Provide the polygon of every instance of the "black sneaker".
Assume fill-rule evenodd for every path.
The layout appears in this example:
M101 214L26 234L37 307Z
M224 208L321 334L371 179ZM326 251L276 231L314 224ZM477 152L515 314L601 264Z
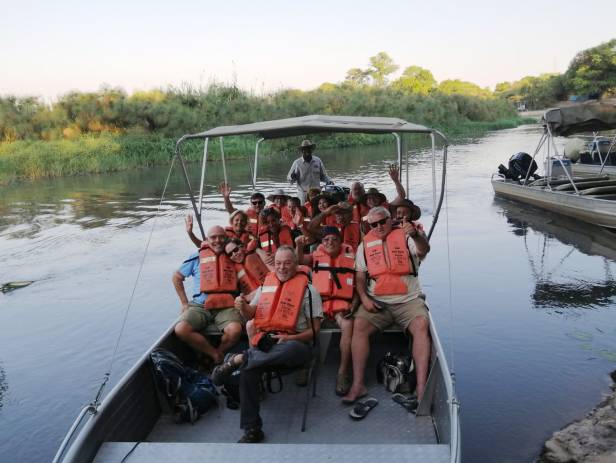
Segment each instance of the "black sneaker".
M213 383L217 386L222 386L227 378L235 371L240 367L234 363L235 355L241 355L239 354L233 354L231 355L227 355L224 362L213 369L210 378Z
M255 428L250 428L246 429L244 434L240 440L238 440L238 443L259 443L264 440L265 436L262 430L258 427L253 427Z

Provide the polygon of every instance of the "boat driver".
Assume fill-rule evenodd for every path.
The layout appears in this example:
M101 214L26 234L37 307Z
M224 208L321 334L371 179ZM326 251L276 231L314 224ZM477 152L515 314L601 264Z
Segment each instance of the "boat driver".
M288 181L297 184L297 195L302 202L306 201L306 196L309 189L314 188L320 188L320 181L328 184L333 183L326 173L324 166L320 158L312 154L316 145L308 139L302 141L299 150L302 156L294 161L287 176Z

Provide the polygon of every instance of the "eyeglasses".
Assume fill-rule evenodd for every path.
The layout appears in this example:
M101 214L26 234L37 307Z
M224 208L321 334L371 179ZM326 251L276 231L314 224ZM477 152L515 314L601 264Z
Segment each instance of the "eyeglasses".
M237 246L231 250L226 252L227 256L231 256L237 252L239 252L241 248L240 246Z
M258 205L265 204L265 201L263 200L259 200L257 201L251 201L252 205Z
M385 225L389 219L389 217L386 217L382 219L377 221L371 222L369 222L369 224L371 228L375 228L379 225Z

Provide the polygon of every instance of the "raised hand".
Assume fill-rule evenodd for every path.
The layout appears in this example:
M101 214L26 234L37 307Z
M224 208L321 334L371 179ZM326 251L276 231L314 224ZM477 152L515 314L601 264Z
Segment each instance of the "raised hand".
M389 175L391 179L395 182L398 182L400 178L400 172L397 164L390 164L389 169Z
M218 191L225 197L229 197L231 192L231 188L229 184L224 182L223 182L219 184Z

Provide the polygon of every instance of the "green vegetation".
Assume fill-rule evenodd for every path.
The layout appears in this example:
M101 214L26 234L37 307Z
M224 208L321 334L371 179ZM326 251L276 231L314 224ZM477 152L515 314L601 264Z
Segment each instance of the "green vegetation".
M24 178L28 179L95 172L107 172L168 162L173 152L175 140L183 134L198 132L209 127L312 114L372 115L396 117L437 128L449 134L476 135L489 130L515 126L527 121L518 118L510 101L472 83L458 80L449 80L438 83L430 71L417 66L407 66L397 80L390 77L399 67L384 51L370 58L368 68L351 68L342 83L325 83L311 91L288 89L265 95L256 95L232 85L213 84L205 88L182 87L136 92L130 95L118 88L104 87L97 92L71 92L60 97L51 105L36 97L0 97L0 184ZM319 138L320 148L389 142L389 138L357 134L350 136L324 136ZM241 139L225 139L225 150L232 158L252 153L252 145ZM296 140L268 142L268 150L281 151L296 145ZM188 144L188 160L199 159L202 147Z
M538 77L528 76L515 82L504 82L496 85L494 94L515 104L524 103L528 109L542 109L575 95L578 99L606 97L616 97L616 38L607 42L580 52L575 56L564 74L542 74Z

